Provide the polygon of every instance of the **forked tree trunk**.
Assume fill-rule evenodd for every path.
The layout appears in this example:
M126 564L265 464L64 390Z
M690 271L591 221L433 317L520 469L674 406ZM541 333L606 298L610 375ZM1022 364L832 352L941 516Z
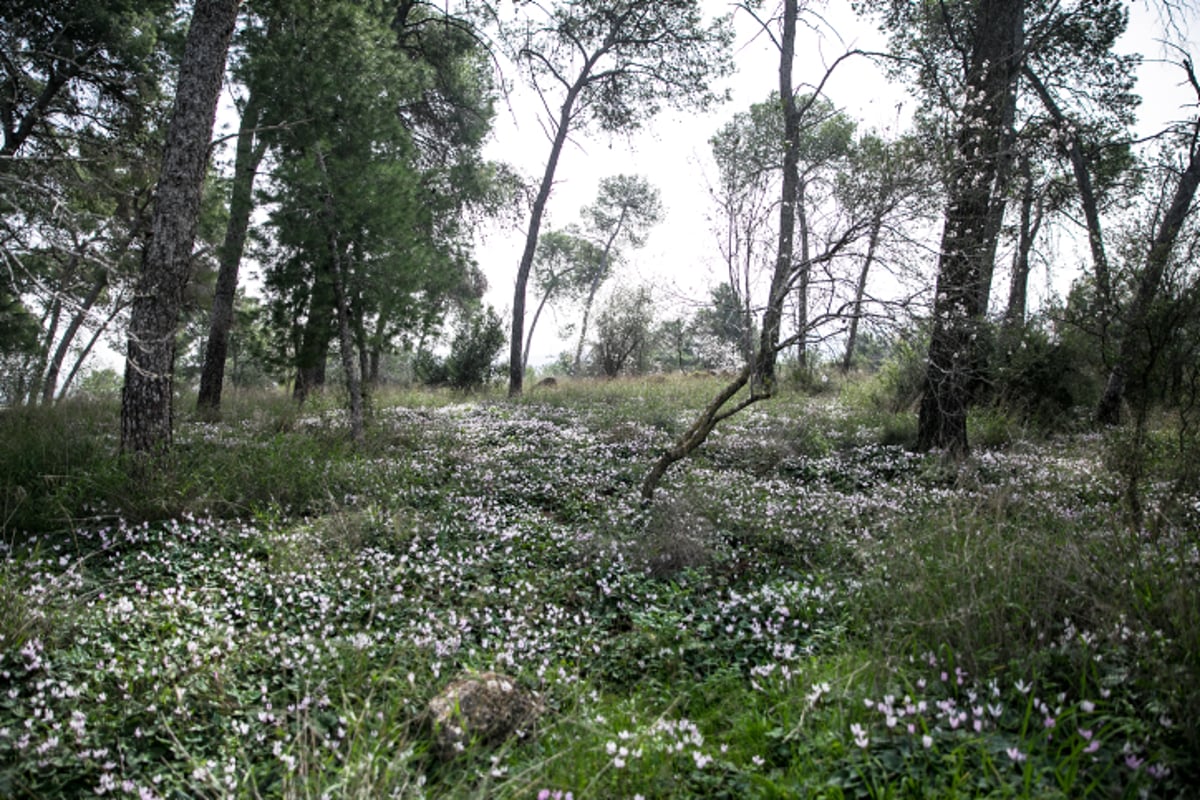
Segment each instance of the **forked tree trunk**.
M50 404L54 401L60 372L70 347L91 310L107 285L107 270L101 269L87 296L72 317L46 367L43 380L41 401L44 406Z
M196 0L178 77L175 99L157 188L150 237L143 254L142 272L130 319L121 420L121 451L143 455L167 451L172 441L172 403L175 344L183 293L191 277L192 255L211 136L228 48L239 8L239 0Z

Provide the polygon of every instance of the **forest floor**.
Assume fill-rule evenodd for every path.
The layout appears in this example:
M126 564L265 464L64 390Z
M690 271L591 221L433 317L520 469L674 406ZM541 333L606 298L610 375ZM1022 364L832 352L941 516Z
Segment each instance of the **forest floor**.
M516 401L413 392L375 398L366 447L353 451L335 403L298 410L281 398L232 399L216 424L181 413L172 455L152 477L135 478L116 457L117 409L109 402L74 403L52 411L0 411L0 796L386 798L1182 797L1200 783L1200 499L1170 480L1169 458L1128 467L1124 432L1032 435L994 411L972 418L975 453L962 463L910 452L912 415L884 412L860 384L812 395L789 391L726 422L693 458L674 467L652 505L638 503L638 486L653 460L719 387L713 380L564 382ZM488 670L510 676L539 708L515 736L440 752L429 701L455 679ZM1141 524L1131 525L1131 485L1141 505Z

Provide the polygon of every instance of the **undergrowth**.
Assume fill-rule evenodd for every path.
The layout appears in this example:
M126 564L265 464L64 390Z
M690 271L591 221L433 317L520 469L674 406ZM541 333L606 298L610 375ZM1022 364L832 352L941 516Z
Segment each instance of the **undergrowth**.
M676 467L651 507L636 500L642 473L714 391L714 379L680 378L536 387L518 402L445 393L374 397L368 444L353 451L334 401L298 409L283 400L235 401L216 423L181 414L172 455L152 477L134 481L116 454L117 408L83 403L0 416L0 797L626 797L1176 797L1200 780L1197 540L1186 509L1199 506L1170 482L1169 448L1138 469L1151 529L1130 529L1124 510L1128 479L1111 471L1113 443L1090 434L1030 439L995 411L971 421L988 445L960 464L906 450L912 422L853 382L816 396L787 393L726 422L694 458ZM501 671L538 696L539 717L512 739L438 757L428 702L460 673Z

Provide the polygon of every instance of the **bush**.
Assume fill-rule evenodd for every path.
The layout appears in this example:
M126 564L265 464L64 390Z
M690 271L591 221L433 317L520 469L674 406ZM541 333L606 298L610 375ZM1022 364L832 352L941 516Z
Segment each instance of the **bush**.
M486 383L495 372L494 363L504 346L506 338L503 326L496 312L490 306L467 319L460 327L451 345L451 351L445 363L446 378L450 385L460 389L475 389Z
M895 412L911 410L920 398L924 381L926 356L928 349L928 333L922 330L912 335L905 336L896 341L888 358L883 362L878 374L878 392L875 402L884 410Z
M1089 358L1085 341L1080 338L1058 338L1041 326L1032 324L1019 331L1002 333L998 336L993 358L993 371L996 401L1023 420L1044 429L1060 428L1071 419L1073 409L1085 405L1094 405L1099 396L1096 375L1086 367Z
M413 372L415 379L424 385L431 386L446 385L449 381L446 360L439 357L429 350L421 349L414 355Z

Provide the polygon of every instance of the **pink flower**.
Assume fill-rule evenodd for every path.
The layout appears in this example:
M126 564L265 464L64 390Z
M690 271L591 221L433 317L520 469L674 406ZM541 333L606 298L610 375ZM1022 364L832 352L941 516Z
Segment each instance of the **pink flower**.
M860 748L865 749L869 744L869 739L865 730L862 725L855 723L850 726L851 732L855 739L855 744Z

